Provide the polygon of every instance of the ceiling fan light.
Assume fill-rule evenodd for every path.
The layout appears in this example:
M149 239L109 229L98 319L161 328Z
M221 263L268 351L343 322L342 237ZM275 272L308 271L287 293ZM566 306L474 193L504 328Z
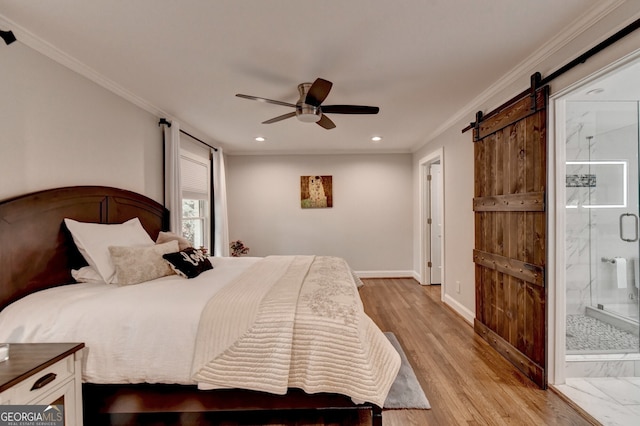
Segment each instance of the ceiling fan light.
M308 113L301 113L297 115L298 119L303 122L313 123L318 122L321 118L322 117L318 114Z
M305 104L300 101L296 106L296 115L299 120L303 122L312 123L318 122L321 118L321 112L319 108L312 105Z

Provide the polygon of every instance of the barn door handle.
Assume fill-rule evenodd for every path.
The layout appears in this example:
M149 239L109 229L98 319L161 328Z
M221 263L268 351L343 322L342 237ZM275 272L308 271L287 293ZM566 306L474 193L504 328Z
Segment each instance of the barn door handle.
M638 216L632 213L624 213L620 215L619 222L619 231L621 240L628 242L633 242L638 241L639 235L638 227L639 221ZM629 216L634 217L634 238L624 238L623 227L624 217Z

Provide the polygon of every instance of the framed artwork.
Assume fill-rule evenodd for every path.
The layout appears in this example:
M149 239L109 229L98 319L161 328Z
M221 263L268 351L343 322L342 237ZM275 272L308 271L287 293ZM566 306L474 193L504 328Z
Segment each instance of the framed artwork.
M332 183L332 176L300 176L300 184L301 206L303 208L330 208L333 206Z

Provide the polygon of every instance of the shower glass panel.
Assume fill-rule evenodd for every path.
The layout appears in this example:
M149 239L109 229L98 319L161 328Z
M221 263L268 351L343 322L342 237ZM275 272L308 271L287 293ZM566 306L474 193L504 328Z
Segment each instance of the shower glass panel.
M567 353L582 353L639 352L639 316L638 293L640 274L640 244L638 240L639 188L638 178L639 124L638 102L582 101L567 101L566 177L567 317Z

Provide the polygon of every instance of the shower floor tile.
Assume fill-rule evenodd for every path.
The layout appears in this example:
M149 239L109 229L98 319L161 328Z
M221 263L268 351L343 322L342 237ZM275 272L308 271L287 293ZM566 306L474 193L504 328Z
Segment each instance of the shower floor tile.
M584 315L567 315L566 320L566 351L638 351L640 346L639 338L630 333L619 329L595 318Z

